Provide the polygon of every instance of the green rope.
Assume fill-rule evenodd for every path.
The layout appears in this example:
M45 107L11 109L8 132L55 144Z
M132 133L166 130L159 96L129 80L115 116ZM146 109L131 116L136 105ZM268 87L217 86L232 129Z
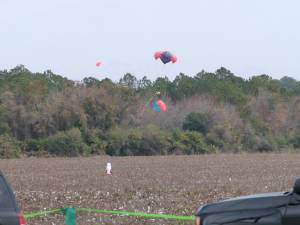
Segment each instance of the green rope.
M76 211L77 212L101 213L115 215L121 215L139 217L155 218L162 219L166 219L183 220L187 221L188 220L194 220L194 216L182 216L167 214L156 214L152 213L134 212L123 211L111 210L101 210L90 208L77 208ZM29 212L28 212L24 214L25 218L29 220L30 219L37 217L44 216L51 214L64 213L67 208L58 208L54 209L50 209L45 211Z
M26 220L32 219L33 218L42 216L46 216L50 214L58 214L56 213L61 212L62 209L60 208L54 208L56 209L51 209L42 211L28 212L24 213L24 216Z
M121 211L111 210L102 210L87 208L79 208L78 207L77 212L85 212L102 213L120 215L132 216L141 217L147 217L164 219L168 219L183 220L194 220L194 216L182 216L166 214L156 214L152 213L134 212Z

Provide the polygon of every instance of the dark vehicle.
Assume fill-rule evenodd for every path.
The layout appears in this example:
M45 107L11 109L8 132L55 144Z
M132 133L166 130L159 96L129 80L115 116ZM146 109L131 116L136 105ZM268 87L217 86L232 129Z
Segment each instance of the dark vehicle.
M0 171L0 225L24 225L26 224L25 219L19 208L15 198L14 194L6 180L3 174Z
M250 224L259 225L300 225L300 179L297 179L294 186L293 190L289 192L270 193L246 196L230 199L216 203L206 205L198 209L196 213L196 225L252 225Z

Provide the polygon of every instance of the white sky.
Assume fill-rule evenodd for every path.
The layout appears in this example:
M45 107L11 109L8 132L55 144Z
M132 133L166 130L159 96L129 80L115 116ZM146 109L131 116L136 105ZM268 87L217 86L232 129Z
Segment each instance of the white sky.
M0 69L9 69L19 64L23 64L33 72L41 72L48 69L74 80L80 80L87 76L94 76L102 80L105 76L117 81L125 72L130 72L140 78L145 75L152 79L165 74L172 80L180 71L189 75L194 75L202 70L213 71L223 66L240 76L247 77L264 73L270 75L274 78L280 78L286 75L300 80L300 33L299 29L300 13L300 0L142 0L0 0ZM160 62L153 59L155 50L169 50L177 55L178 63L164 65ZM104 63L100 69L95 66L96 60L100 60Z

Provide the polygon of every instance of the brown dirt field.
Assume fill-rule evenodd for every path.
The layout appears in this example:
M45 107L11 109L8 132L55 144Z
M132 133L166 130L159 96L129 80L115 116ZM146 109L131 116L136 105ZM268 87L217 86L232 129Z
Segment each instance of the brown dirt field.
M300 176L300 154L221 154L217 155L185 156L133 157L115 157L67 158L48 158L40 159L34 158L7 160L0 160L0 168L4 173L11 184L24 211L33 211L48 208L64 207L68 206L83 207L112 210L119 210L184 215L193 215L196 209L202 204L230 197L254 193L289 190L293 185L295 177ZM141 218L82 213L77 216L78 225L95 224L120 224L124 225L147 224L194 224L190 222L182 222L170 220L145 219ZM49 225L64 224L62 215L58 215L32 220L28 224L38 224ZM108 177L105 173L106 162L111 159L113 171L113 175Z

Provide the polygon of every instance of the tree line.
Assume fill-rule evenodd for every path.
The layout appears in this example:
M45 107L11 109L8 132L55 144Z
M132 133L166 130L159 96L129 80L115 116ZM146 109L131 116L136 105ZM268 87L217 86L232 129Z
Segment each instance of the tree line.
M84 78L80 84L62 76L55 74L49 70L42 73L33 73L21 64L12 69L0 71L0 158L19 157L23 155L46 156L73 156L98 154L121 155L155 155L178 154L198 154L220 152L237 152L244 151L253 152L276 151L295 151L300 148L300 82L290 77L284 77L278 80L264 74L245 79L237 76L223 66L214 73L203 71L193 76L181 73L172 81L165 77L159 77L153 81L144 76L140 79L129 73L125 74L119 81L113 81L107 78L101 80L91 77ZM165 113L156 113L151 110L150 102L156 91L160 91L169 110Z

